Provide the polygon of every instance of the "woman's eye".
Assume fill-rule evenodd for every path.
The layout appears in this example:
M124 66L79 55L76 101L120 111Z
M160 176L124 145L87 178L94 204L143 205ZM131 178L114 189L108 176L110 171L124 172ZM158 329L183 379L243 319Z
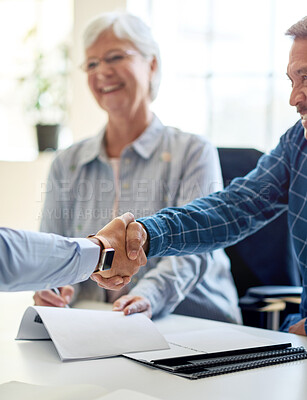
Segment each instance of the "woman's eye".
M119 62L123 60L124 56L120 54L115 54L117 55L108 56L110 57L105 58L105 61L110 64Z
M96 68L98 66L99 62L97 61L92 61L88 63L87 66L87 70L91 70Z

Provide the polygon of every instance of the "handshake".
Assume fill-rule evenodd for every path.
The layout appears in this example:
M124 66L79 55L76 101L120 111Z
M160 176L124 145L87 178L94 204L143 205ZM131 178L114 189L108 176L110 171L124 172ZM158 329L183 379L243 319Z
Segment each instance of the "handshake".
M103 243L108 243L115 251L111 269L95 272L91 275L91 279L95 281L101 287L107 289L118 290L130 282L132 276L138 272L139 268L147 263L146 252L148 247L146 231L141 224L135 221L133 214L128 212L119 217L115 218L95 235ZM96 238L88 238L95 242Z
M140 267L145 265L147 262L146 252L148 247L146 231L141 224L135 221L133 214L126 213L121 216L114 219L102 229L93 237L87 238L97 244L103 243L105 248L112 247L115 251L111 268L107 270L98 270L92 273L91 278L101 287L105 289L119 290L130 282L132 276L138 272ZM69 285L57 289L36 291L33 297L36 305L44 306L67 307L74 293L74 288ZM133 296L127 295L119 298L113 305L113 311L123 311L126 315L135 312L142 312L150 318L151 316L151 306L147 298L139 296Z
M101 287L105 289L119 290L130 282L132 276L137 273L141 266L144 266L147 262L146 254L148 245L147 242L147 233L141 224L135 221L133 214L127 212L121 216L114 219L102 229L93 237L87 238L98 245L103 242L105 248L112 247L115 251L111 268L107 270L103 271L98 270L92 273L91 278ZM67 285L58 289L46 290L41 290L35 293L33 297L35 304L40 306L59 307L67 307L73 297L74 291L73 286ZM123 311L125 315L131 314L137 312L142 312L150 318L152 314L151 311L151 304L147 298L140 296L125 295L117 299L113 305L113 311Z

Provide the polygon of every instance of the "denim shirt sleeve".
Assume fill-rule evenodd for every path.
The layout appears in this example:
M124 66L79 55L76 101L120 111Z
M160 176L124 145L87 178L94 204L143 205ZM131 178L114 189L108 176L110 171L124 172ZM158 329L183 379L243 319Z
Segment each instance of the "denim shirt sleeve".
M192 253L200 253L231 245L256 231L276 217L287 208L290 165L287 155L287 149L282 138L278 146L269 154L261 157L256 168L246 176L242 178L236 178L224 191L218 192L203 198L197 199L182 207L176 208L171 207L163 209L153 216L139 219L145 226L150 236L150 244L148 257L160 256L181 255Z

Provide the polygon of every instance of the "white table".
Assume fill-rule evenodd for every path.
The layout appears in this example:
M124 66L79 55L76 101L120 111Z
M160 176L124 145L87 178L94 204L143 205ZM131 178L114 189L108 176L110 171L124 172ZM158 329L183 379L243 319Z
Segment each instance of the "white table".
M166 400L193 400L197 399L228 400L248 400L281 399L301 400L307 398L307 361L301 361L234 373L192 381L141 365L121 357L88 361L62 363L51 341L25 342L14 341L21 317L28 304L16 302L13 294L6 295L0 294L0 361L0 383L14 380L43 385L89 384L100 385L110 391L117 389L124 388L142 392ZM216 327L225 328L230 324L172 315L155 323L162 333L167 333ZM294 335L246 327L230 325L234 329L278 341L292 342L294 346L302 345L307 348L307 338Z

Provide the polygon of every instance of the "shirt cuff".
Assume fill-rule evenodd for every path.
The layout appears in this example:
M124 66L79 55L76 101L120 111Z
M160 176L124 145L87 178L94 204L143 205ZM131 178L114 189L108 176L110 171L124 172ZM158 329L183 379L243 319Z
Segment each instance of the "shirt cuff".
M153 217L144 217L146 218L141 218L137 220L137 221L142 223L145 227L147 231L148 235L149 245L149 251L147 255L147 258L162 256L166 250L169 244L164 243L164 238L168 236L163 233L168 231L165 221L161 218L156 219Z
M78 244L78 251L80 255L79 271L78 278L81 281L87 280L94 271L98 263L100 255L100 246L95 244L91 240L84 238L78 238L74 239L70 239Z

